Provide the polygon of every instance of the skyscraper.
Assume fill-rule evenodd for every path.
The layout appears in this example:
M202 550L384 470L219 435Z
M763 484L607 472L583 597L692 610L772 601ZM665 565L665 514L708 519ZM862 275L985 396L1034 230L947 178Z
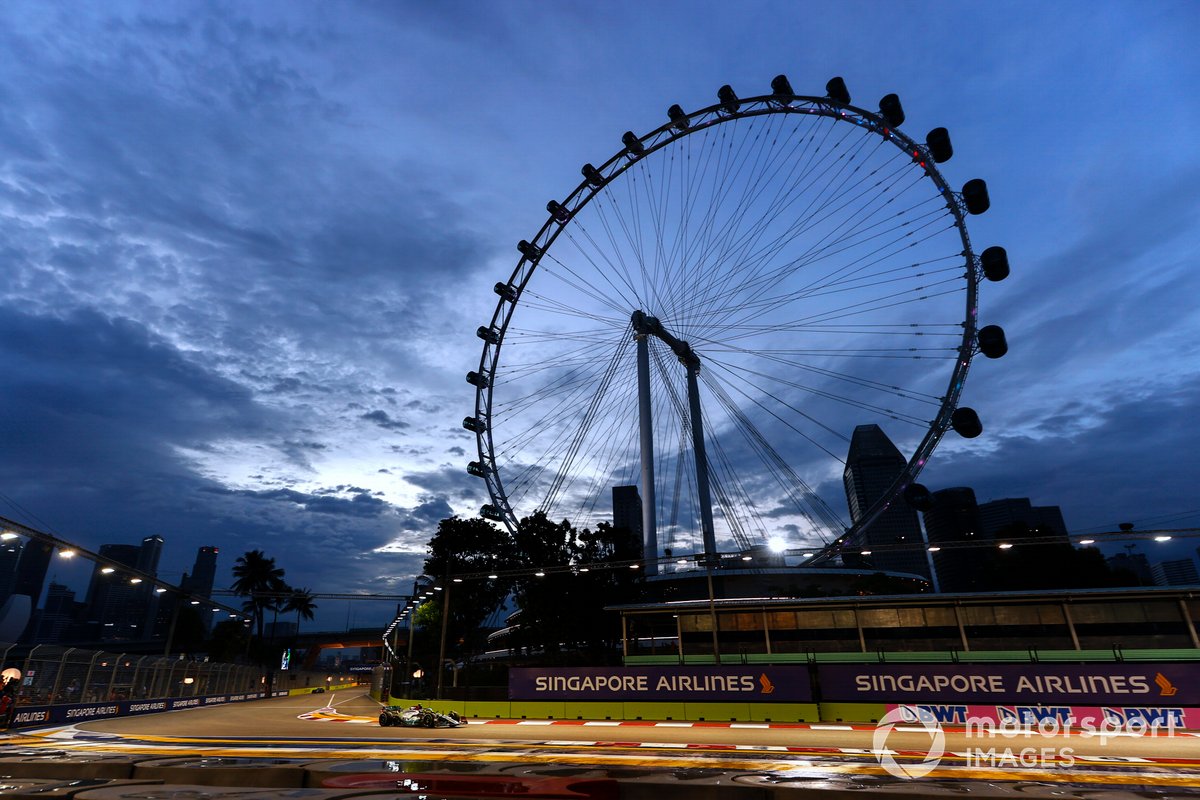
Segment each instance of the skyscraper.
M18 538L9 540L0 541L0 604L11 595L16 581L18 565L23 546L22 540Z
M1068 543L1068 533L1060 508L1056 506L1032 506L1030 498L1005 498L978 505L981 529L985 534L994 537L1001 531L1019 529L1022 525L1030 530L1031 534L1040 538L1056 537L1063 543Z
M40 643L55 643L63 641L74 623L76 610L75 593L66 586L52 580L47 591L44 607L40 615L35 640Z
M104 564L98 563L94 566L86 597L87 621L98 639L122 639L135 638L140 635L140 619L137 587L129 583L128 578L115 573L104 573ZM113 544L103 544L98 553L105 561L136 568L141 549L136 545Z
M932 555L940 592L961 592L980 591L986 589L988 561L991 551L981 547L969 546L991 538L981 530L979 509L973 489L964 486L932 492L932 505L924 514L925 529L929 544L941 548Z
M1198 573L1195 561L1191 558L1169 560L1153 564L1151 570L1155 584L1162 586L1193 586L1200 585L1200 573Z
M868 550L872 553L864 563L854 556L842 557L847 566L870 566L881 570L931 576L917 512L902 500L897 499L870 524L848 548L853 551ZM906 466L907 460L877 424L856 426L853 434L843 474L844 486L852 522L856 524L865 517L871 506L883 496Z
M613 522L614 528L623 528L629 531L641 541L642 535L642 505L638 487L634 485L612 486Z
M154 635L159 601L159 597L152 582L145 582L138 586L134 597L138 607L130 610L131 616L137 615L138 628L140 637L150 637ZM157 569L164 542L161 536L154 535L143 538L135 567L141 572L157 578Z
M211 597L215 579L217 559L220 550L214 546L203 546L198 549L192 572L184 575L180 585L185 592L206 598ZM206 628L211 624L212 614L210 607L205 607L200 616Z

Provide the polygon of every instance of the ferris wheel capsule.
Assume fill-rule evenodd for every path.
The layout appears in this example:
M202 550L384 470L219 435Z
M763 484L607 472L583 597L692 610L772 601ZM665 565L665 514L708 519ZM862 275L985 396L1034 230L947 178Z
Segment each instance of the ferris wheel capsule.
M836 102L846 105L850 104L851 98L843 78L839 77L834 77L827 82L826 86L827 96Z

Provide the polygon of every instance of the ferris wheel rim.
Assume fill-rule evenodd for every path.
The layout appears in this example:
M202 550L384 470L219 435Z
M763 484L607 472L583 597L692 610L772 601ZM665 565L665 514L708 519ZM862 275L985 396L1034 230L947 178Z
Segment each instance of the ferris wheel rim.
M871 523L913 482L950 426L952 414L957 407L976 348L978 291L981 274L978 255L974 254L966 224L967 209L960 193L953 190L936 166L927 146L920 144L892 126L878 113L827 97L793 96L784 100L773 94L738 99L738 108L732 110L722 101L684 115L686 126L676 118L640 137L627 133L624 146L593 171L600 181L585 177L565 199L549 205L557 205L531 240L522 243L522 254L506 283L495 285L499 296L487 330L493 332L496 340L484 339L479 364L474 417L480 424L475 432L480 469L477 475L485 480L497 519L514 532L519 519L507 496L496 460L492 420L494 379L508 328L520 300L543 257L580 212L612 182L648 156L688 136L741 119L773 115L806 114L855 125L887 141L914 160L921 160L925 176L936 186L954 220L963 248L961 255L966 273L965 310L958 354L937 414L903 469L887 492L859 521L854 523L830 548Z

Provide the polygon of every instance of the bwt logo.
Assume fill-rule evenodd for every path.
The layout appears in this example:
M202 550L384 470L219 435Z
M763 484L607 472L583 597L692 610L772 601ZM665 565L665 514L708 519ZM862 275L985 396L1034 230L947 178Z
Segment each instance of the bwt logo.
M1047 721L1051 721L1069 724L1073 717L1071 707L1037 706L1018 706L1010 707L996 706L997 712L1002 723L1025 725L1033 725Z
M1104 707L1102 710L1106 723L1116 726L1127 727L1180 728L1184 727L1184 717L1182 708L1127 707L1117 708Z
M937 723L966 724L968 717L968 707L964 705L906 705L897 707L901 720L906 723Z

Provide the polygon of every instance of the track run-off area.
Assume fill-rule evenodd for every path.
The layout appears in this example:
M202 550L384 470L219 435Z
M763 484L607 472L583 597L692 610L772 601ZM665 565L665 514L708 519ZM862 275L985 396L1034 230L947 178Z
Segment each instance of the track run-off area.
M1137 790L1141 787L1182 794L1200 793L1200 732L1029 732L986 739L960 728L946 728L940 759L929 756L939 746L925 729L896 726L880 746L875 725L551 720L471 720L464 727L448 729L379 727L379 705L360 688L326 695L304 695L11 732L0 738L0 757L51 755L64 758L110 754L146 757L247 758L361 761L361 772L462 770L506 767L551 768L619 778L651 774L726 775L732 780L756 780L774 786L828 784L830 788L873 782L1016 784ZM925 773L918 778L895 774L901 771Z

